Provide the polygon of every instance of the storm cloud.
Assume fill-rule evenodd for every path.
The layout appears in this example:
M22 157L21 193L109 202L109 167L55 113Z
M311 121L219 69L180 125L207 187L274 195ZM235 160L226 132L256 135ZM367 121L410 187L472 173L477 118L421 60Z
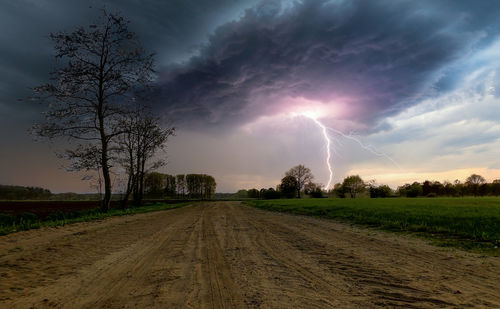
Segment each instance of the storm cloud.
M219 26L196 56L181 65L163 68L153 100L155 105L188 126L225 127L249 122L263 115L277 114L290 108L290 102L298 98L318 102L339 111L330 121L346 119L358 124L358 128L373 128L378 120L396 113L422 99L451 89L461 72L453 71L453 64L470 54L478 46L490 44L493 38L494 25L498 23L487 2L469 7L452 2L414 1L325 1L315 0L289 3L277 1L266 1L249 10L238 20Z
M499 178L500 134L500 3L495 0L458 1L411 0L209 0L94 0L78 1L56 0L6 0L0 2L0 169L0 183L41 186L56 191L89 191L89 184L78 175L64 172L53 151L65 147L64 140L48 144L34 143L27 130L42 118L43 106L26 99L32 94L31 88L47 81L51 70L56 66L52 45L47 36L50 32L71 31L78 26L87 25L101 14L100 8L119 13L131 21L130 29L137 33L146 51L155 52L158 76L150 98L159 116L173 120L179 132L169 143L167 154L169 164L160 171L171 174L206 173L217 177L218 191L232 192L242 188L275 187L287 169L300 163L310 167L319 182L326 183L329 175L325 165L326 148L323 137L315 122L305 116L312 115L326 125L353 136L395 159L401 170L384 157L375 156L352 140L332 133L332 160L335 183L352 174L395 186L412 181L463 179L472 173L480 173L490 181Z

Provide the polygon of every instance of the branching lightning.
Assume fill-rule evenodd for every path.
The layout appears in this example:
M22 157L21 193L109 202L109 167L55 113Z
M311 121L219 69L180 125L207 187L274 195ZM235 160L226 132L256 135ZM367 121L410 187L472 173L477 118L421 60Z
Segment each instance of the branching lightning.
M330 148L331 143L330 138L327 131L327 127L326 127L319 121L315 118L311 116L310 116L305 115L312 120L321 128L324 138L326 142L327 155L326 162L328 167L329 173L329 179L325 189L329 189L333 178L333 169L330 162L331 156L331 152Z
M310 119L321 129L326 144L327 154L326 161L329 173L329 179L325 189L329 189L331 185L334 176L333 169L331 162L331 138L329 134L328 135L328 130L337 134L345 138L355 141L360 147L369 152L375 155L380 157L384 157L393 163L396 167L400 168L396 161L386 154L382 152L377 151L374 147L370 145L366 145L357 138L351 134L347 135L340 131L326 126L317 119L316 115L307 112L299 114Z
M382 152L377 151L372 145L366 145L363 143L357 138L351 134L347 135L340 131L332 128L326 128L338 134L343 137L354 141L358 144L360 145L360 147L379 157L384 157L393 163L396 167L400 168L400 167L396 161L388 155Z

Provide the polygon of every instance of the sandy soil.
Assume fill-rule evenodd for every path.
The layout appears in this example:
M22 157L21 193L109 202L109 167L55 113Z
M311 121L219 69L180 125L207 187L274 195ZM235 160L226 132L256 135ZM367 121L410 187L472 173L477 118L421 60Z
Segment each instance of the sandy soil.
M0 308L45 308L49 307L84 308L342 308L400 307L411 308L500 308L500 259L433 247L418 239L354 227L332 221L262 211L233 202L199 204L174 210L111 218L106 220L23 232L0 237Z

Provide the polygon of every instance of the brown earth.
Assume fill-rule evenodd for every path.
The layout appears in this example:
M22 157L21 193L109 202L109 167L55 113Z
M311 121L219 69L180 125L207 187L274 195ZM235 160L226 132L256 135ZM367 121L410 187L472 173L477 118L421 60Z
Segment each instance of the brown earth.
M0 214L6 214L15 215L23 213L31 213L36 214L39 218L44 218L53 213L58 212L73 212L98 208L100 205L100 201L0 201ZM118 206L117 201L112 201L113 206Z
M52 214L61 212L64 213L70 213L85 210L95 209L100 207L100 201L29 201L20 200L16 201L0 201L0 214L17 215L24 213L31 213L36 215L40 218L43 219ZM187 200L174 199L168 200L163 199L161 200L143 200L144 204L159 202L171 204L186 202ZM111 200L111 208L119 208L121 205L121 201L115 200Z
M236 202L213 202L193 205L177 209L75 224L62 227L27 231L0 237L0 308L42 308L53 307L76 308L350 308L394 307L413 308L500 308L500 259L434 247L418 239L355 227L333 221L268 212L244 206Z

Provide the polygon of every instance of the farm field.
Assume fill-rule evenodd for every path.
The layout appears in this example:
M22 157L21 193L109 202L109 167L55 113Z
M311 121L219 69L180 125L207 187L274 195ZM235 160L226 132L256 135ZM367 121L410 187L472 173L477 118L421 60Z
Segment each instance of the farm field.
M0 213L3 214L16 215L24 213L31 213L36 215L42 219L53 213L60 212L66 213L99 208L99 201L0 201ZM119 201L112 201L112 205L115 206L119 204Z
M500 254L500 202L500 198L471 198L425 198L347 199L316 199L264 200L246 201L249 205L263 209L289 213L339 219L350 222L372 226L388 230L407 232L417 232L440 241L440 245L457 245L465 248L486 250L494 254Z
M169 200L155 201L144 201L144 205L137 207L131 206L124 210L120 208L120 201L111 201L112 208L107 212L102 212L99 208L99 202L95 201L28 201L0 202L0 235L3 235L20 231L25 230L35 229L43 227L55 227L67 224L102 219L113 216L128 215L139 213L171 209L184 206L193 202L188 202L184 200Z
M75 307L84 308L279 308L362 308L385 307L423 308L499 308L498 285L500 278L500 260L495 257L482 256L458 250L450 250L428 245L422 240L318 218L265 211L236 202L205 202L166 211L110 218L98 221L78 223L57 228L45 228L0 236L0 308L19 308Z
M40 218L43 219L52 214L57 213L69 213L77 211L89 210L99 208L101 202L92 200L78 201L50 200L42 201L18 200L16 201L0 201L0 214L15 215L26 213L34 214ZM170 204L186 202L183 200L165 200L144 200L144 204L159 202ZM111 200L111 208L119 208L121 201L117 200Z

